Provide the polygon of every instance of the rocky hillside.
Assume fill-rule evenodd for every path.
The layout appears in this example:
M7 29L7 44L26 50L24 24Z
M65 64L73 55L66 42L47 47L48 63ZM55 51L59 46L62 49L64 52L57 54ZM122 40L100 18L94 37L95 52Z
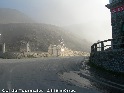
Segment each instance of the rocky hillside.
M0 27L0 31L2 35L2 41L8 44L9 48L11 48L11 50L19 50L19 46L23 44L24 44L29 41L29 42L31 46L33 51L34 50L47 51L48 47L50 44L57 45L62 43L66 45L65 46L71 49L76 50L89 51L90 47L90 43L89 42L85 40L81 40L81 39L72 34L67 31L66 31L59 27L51 25L46 24L30 23L13 23L9 24L1 24Z
M31 50L34 51L47 51L50 44L56 45L60 44L64 44L67 47L73 50L75 50L79 51L79 50L87 52L88 51L90 51L90 47L91 43L86 40L82 39L68 31L63 29L63 28L48 24L38 23L35 22L24 14L16 10L12 9L1 9L0 7L0 34L2 34L1 37L1 41L6 43L7 47L6 45L8 51L18 51L20 50L20 46L24 46L26 42L29 42L31 46Z

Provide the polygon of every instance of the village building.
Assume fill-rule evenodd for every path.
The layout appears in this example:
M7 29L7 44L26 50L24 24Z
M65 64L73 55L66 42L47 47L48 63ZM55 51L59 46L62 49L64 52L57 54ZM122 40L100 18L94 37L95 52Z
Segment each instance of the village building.
M50 44L50 46L48 48L48 53L52 56L60 56L61 55L61 51L62 47L61 45L54 45Z

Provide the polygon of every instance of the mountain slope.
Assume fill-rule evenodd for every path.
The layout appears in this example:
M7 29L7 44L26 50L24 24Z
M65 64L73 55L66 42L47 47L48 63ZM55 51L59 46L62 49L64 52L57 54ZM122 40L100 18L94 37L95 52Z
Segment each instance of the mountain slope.
M21 12L17 10L13 9L4 8L0 8L0 24L14 23L33 23L34 21L30 18Z
M1 24L0 27L0 32L2 35L2 41L6 43L12 51L13 50L19 50L19 47L20 45L29 41L32 48L32 50L48 51L47 50L50 44L57 45L61 43L62 42L64 42L65 46L71 49L76 50L86 51L90 51L90 43L88 41L84 40L82 40L71 33L67 32L61 28L56 26L46 24L30 23L13 23L9 24Z
M65 45L65 46L71 49L76 50L86 51L90 51L90 47L91 43L86 40L82 39L68 31L69 30L64 30L64 29L53 25L40 23L36 23L30 18L24 14L19 11L18 11L14 9L0 8L0 29L1 39L0 41L5 42L8 51L18 51L20 50L20 46L24 46L27 42L29 42L31 46L31 50L34 51L47 51L50 44L57 45L61 43L62 41Z

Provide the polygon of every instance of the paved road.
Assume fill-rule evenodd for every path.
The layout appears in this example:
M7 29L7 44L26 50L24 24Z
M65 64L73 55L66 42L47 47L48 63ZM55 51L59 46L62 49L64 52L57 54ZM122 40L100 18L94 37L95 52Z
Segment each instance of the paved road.
M68 93L101 93L96 90L90 87L93 87L91 86L90 85L90 81L87 80L82 78L82 80L77 74L73 73L79 70L80 70L82 60L84 60L84 57L67 57L63 58L47 58L29 59L0 59L0 93L6 92L11 93L17 93L17 89L18 91L18 93L26 92L27 90L27 93L32 93L31 91L34 91L33 93L39 93L35 92L36 91L40 91L39 92L40 93L48 93L48 90L51 89L56 89L54 90L50 90L49 93L67 93L68 90ZM81 84L85 83L84 84L84 85ZM9 92L8 90L9 88ZM65 90L66 88L66 92ZM37 90L38 89L40 90ZM60 90L57 90L58 89ZM11 90L13 91L10 91ZM60 92L57 92L58 91Z

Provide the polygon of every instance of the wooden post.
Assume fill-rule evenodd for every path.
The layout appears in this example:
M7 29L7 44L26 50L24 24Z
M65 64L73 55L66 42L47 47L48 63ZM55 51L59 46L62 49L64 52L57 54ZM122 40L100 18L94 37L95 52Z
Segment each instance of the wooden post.
M93 51L93 44L91 47L91 54Z
M113 38L111 41L111 48L113 51Z
M92 45L91 48L91 53L94 52L94 45Z
M104 51L104 42L101 42L101 51Z
M95 44L95 50L93 51L97 52L97 44Z

